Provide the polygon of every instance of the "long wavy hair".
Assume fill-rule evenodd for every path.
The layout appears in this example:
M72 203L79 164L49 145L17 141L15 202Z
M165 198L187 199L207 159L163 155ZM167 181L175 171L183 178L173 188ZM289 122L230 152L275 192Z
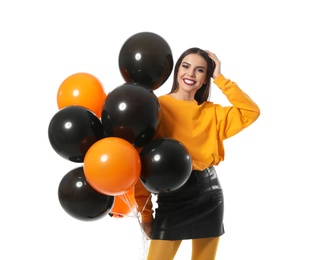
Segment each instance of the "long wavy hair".
M195 95L195 100L200 104L208 100L210 92L211 82L211 78L213 74L213 72L215 68L215 63L213 62L205 51L199 48L195 47L191 48L190 48L183 52L176 62L174 70L174 74L172 88L170 92L171 93L172 93L176 92L179 87L178 81L177 77L179 68L184 57L190 54L198 54L202 57L204 58L207 63L206 79L205 82L207 82L200 87L197 91Z

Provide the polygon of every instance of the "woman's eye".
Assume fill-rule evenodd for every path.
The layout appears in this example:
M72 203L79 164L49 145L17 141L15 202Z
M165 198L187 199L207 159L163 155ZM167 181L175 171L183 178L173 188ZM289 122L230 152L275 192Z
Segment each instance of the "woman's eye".
M183 69L184 68L188 68L189 66L185 64L182 64Z

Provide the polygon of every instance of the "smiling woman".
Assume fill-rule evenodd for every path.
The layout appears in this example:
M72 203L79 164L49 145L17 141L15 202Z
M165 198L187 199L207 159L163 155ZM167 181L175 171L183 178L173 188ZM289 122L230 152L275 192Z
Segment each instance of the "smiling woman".
M142 226L145 232L151 239L148 259L153 260L173 259L177 252L182 240L192 239L192 259L215 259L220 236L224 234L223 216L224 210L224 199L222 189L214 167L224 160L224 150L223 141L228 138L238 133L253 123L260 116L260 109L250 97L239 88L237 84L225 78L221 73L221 63L215 54L198 48L190 48L183 53L177 61L174 70L174 80L170 93L159 97L161 117L160 125L154 139L167 138L172 138L182 143L190 154L192 161L192 171L190 176L180 188L172 191L160 191L157 195L157 208L153 220L153 202L149 200L151 189L141 181L136 184L136 199L142 218ZM208 101L211 84L211 77L229 100L231 105L225 107Z
M190 47L198 46L214 51L222 62L222 71L225 76L235 81L259 106L263 114L252 126L224 143L227 158L215 168L223 188L225 203L224 221L226 234L221 237L216 258L220 260L230 259L261 260L271 259L310 260L320 259L319 241L320 225L319 197L319 149L320 145L319 110L319 83L320 39L318 35L320 20L318 0L276 1L229 0L223 1L168 1L132 0L114 1L108 5L103 1L30 1L18 0L14 1L0 1L0 22L1 41L0 45L1 125L1 211L1 242L0 259L31 259L35 260L72 259L80 260L97 259L120 259L137 260L141 238L140 227L135 219L130 217L119 219L108 217L88 223L71 218L61 207L57 195L58 184L64 175L76 167L82 165L62 158L52 148L48 139L48 123L57 110L57 89L66 77L76 72L89 72L98 77L108 93L124 81L119 71L118 56L122 44L129 36L141 31L152 31L164 37L170 45L175 63L182 52ZM174 260L190 260L191 240L183 240ZM219 104L228 104L226 97L212 81L210 99ZM158 96L170 92L173 78L173 72L167 82L155 91ZM85 139L85 149L92 141L91 137ZM189 116L190 110L185 110L182 119ZM184 108L176 106L173 111ZM225 80L216 79L219 84Z

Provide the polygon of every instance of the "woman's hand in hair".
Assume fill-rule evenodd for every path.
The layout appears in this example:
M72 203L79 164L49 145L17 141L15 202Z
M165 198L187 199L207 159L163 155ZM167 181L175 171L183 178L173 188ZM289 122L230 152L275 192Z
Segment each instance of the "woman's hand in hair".
M212 60L215 64L215 67L212 77L214 79L220 75L221 73L221 63L220 61L215 54L211 52L206 50L206 51L208 55Z

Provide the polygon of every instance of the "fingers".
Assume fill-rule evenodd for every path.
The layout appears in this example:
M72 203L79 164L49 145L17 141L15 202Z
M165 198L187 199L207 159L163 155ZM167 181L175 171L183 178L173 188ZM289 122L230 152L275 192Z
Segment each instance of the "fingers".
M217 56L213 53L207 50L205 50L208 55L210 58L215 64L215 68L212 76L214 79L220 75L221 73L221 63Z
M151 238L152 232L152 222L142 222L141 225L142 230L147 240L149 240Z
M207 50L205 50L208 55L213 61L217 63L218 62L220 62L217 56L215 56L217 55Z

